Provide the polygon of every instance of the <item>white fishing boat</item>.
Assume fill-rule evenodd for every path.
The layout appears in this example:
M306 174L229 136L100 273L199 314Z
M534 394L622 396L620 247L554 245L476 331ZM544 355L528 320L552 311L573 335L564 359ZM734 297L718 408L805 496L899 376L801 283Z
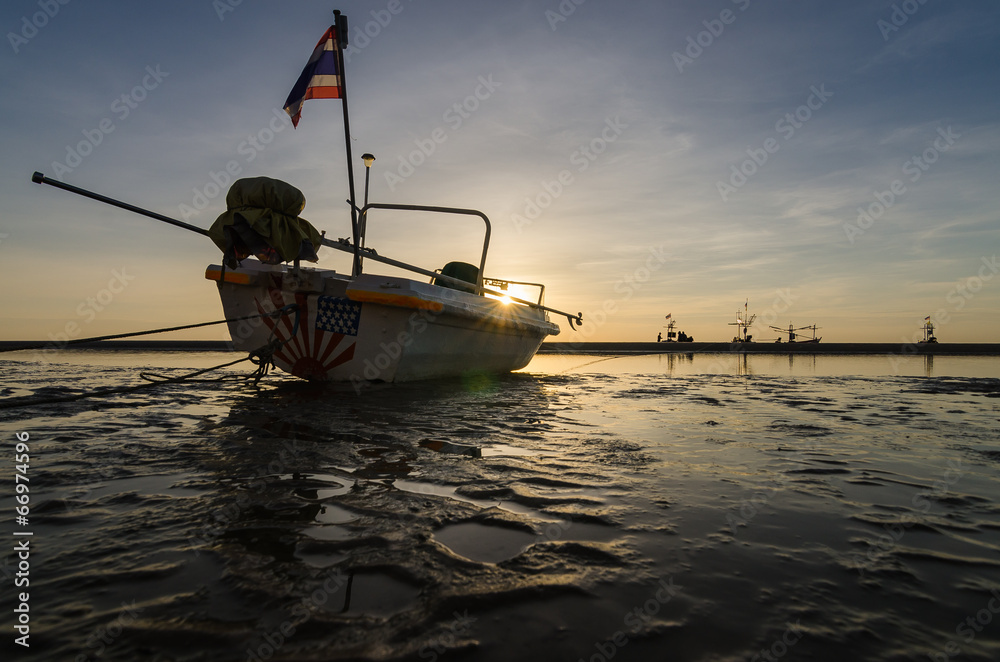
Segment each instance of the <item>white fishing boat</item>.
M245 321L229 323L235 348L252 352L263 346L273 347L270 357L275 365L295 376L312 380L347 381L406 381L462 374L468 371L504 372L522 368L529 362L546 337L560 333L543 304L544 286L526 283L516 285L538 287L538 300L513 299L506 292L513 281L484 277L491 230L488 216L477 210L409 205L368 204L367 182L374 156L365 153L366 179L365 206L359 210L355 204L353 171L343 52L348 33L346 17L335 11L335 22L320 39L284 106L296 127L305 99L334 97L343 103L353 240L330 241L321 236L305 221L297 217L306 202L298 190L274 180L235 182L227 199L228 208L209 233L223 251L230 269L211 264L205 276L217 282L227 320L282 310L291 311L278 317L262 317L256 326ZM383 257L364 245L371 210L478 216L486 225L480 265L451 261L438 272ZM314 259L320 245L354 254L351 274L300 267L300 259ZM373 260L429 277L429 282L366 272L363 265ZM244 258L254 254L273 265ZM563 313L573 324L582 316Z
M481 211L446 207L368 203L367 178L375 157L365 153L366 178L365 205L356 206L342 49L347 43L347 18L335 11L335 24L324 33L285 105L296 127L304 100L316 98L339 98L343 104L352 238L332 241L299 216L306 201L299 189L278 180L260 177L235 181L227 197L227 210L208 230L51 179L36 171L32 179L209 236L223 251L222 263L209 265L204 276L217 284L235 350L250 352L261 365L272 364L290 374L307 380L364 382L397 382L459 375L470 372L505 372L520 369L530 361L546 337L561 332L548 313L565 316L572 326L582 322L582 316L545 307L543 284L484 277L491 233L490 220ZM386 257L364 245L370 212L461 215L480 218L486 227L479 265L451 261L438 269L421 267ZM321 246L353 254L350 273L302 266L301 261L317 261ZM414 278L365 270L371 261L415 274ZM530 292L531 299L509 296L514 290ZM414 240L425 234L415 229Z
M360 251L362 265L369 260L385 263L429 276L430 282L357 270L351 274L284 264L268 265L250 257L234 270L211 264L205 277L218 283L226 319L236 320L228 324L235 349L252 352L269 345L276 347L271 355L274 365L299 378L332 381L407 381L462 374L470 371L505 372L525 367L548 335L557 335L561 329L549 320L547 307L543 305L544 285L482 277L488 252L489 222L484 214L467 210L405 206L407 210L478 215L485 221L487 229L480 266L457 262L448 263L437 273L379 256L368 248ZM536 301L513 299L505 294L514 286L537 288ZM371 204L362 209L363 220L371 209L400 209L404 206ZM351 251L350 243L323 240L323 245ZM285 310L279 317L243 318ZM581 316L561 313L575 324Z

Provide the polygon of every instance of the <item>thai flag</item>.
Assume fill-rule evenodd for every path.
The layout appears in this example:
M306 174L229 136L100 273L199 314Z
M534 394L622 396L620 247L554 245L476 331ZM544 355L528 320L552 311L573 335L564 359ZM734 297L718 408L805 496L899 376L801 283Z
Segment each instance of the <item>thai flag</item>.
M309 60L285 102L284 109L290 116L294 127L297 127L304 100L316 98L343 98L343 84L338 65L338 46L335 26L330 26L316 46Z
M665 317L665 319L670 320L672 316L672 314L667 314Z

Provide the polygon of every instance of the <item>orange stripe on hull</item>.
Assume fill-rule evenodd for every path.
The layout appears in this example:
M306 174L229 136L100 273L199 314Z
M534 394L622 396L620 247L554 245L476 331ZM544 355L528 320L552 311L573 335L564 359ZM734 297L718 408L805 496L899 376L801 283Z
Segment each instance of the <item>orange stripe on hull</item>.
M209 280L216 281L222 280L228 283L244 285L250 285L256 283L257 279L256 275L252 274L231 271L227 270L223 278L222 269L217 269L207 268L205 274L205 278Z
M348 298L353 301L374 303L397 307L421 310L428 310L439 313L443 308L443 304L439 302L426 300L416 296L348 289L346 293Z

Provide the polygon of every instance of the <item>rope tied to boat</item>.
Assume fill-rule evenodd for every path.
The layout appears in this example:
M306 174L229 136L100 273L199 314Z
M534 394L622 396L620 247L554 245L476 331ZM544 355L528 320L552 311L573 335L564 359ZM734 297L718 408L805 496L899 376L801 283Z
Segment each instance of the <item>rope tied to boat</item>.
M0 348L0 353L6 352L21 351L36 349L62 349L70 345L95 343L107 340L115 340L127 338L203 327L227 323L244 321L269 317L280 317L292 309L297 308L297 304L291 304L275 311L253 315L225 319L208 322L204 322L135 332L57 341L35 341L12 347Z
M298 304L291 304L272 312L217 321L110 336L82 339L65 343L78 344L108 339L150 334L196 327L268 317L278 318L294 313L293 329L287 340L281 340L276 337L273 328L267 344L253 351L246 357L175 377L142 372L139 376L147 382L131 386L110 388L77 394L47 398L39 398L32 396L0 399L0 409L10 409L28 407L39 405L71 402L85 399L133 392L165 384L173 384L190 381L209 381L216 382L237 379L253 380L253 384L257 385L262 378L267 375L273 365L273 355L298 332L300 317L300 309ZM219 377L211 380L194 380L193 378L212 371L242 363L244 361L249 361L258 367L252 374L236 376L232 375ZM0 351L10 351L37 348L36 346L29 346Z
M248 360L257 367L251 377L255 385L269 373L270 369L275 367L273 357L290 339L295 337L298 333L300 318L300 307L296 304L290 304L277 311L284 314L294 312L293 326L292 331L286 339L282 340L276 336L272 327L267 344L249 353Z

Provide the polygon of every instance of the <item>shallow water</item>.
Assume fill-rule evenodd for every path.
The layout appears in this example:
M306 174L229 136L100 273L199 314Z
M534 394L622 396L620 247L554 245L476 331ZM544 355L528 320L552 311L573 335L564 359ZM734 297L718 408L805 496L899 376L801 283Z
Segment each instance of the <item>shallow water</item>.
M675 356L644 357L540 356L522 373L373 388L359 395L349 388L321 388L274 375L257 388L235 383L168 384L141 393L0 412L6 455L1 483L5 522L13 523L14 433L30 433L30 523L7 528L8 550L19 541L10 532L30 530L30 649L13 648L11 592L17 557L4 557L3 645L23 659L179 660L476 659L746 660L765 652L775 659L892 660L928 659L997 660L1000 649L1000 363L996 357L916 357L894 366L884 357ZM42 363L15 357L1 362L0 397L63 395L138 381L136 365L173 374L233 359L227 354L80 352L63 352Z

